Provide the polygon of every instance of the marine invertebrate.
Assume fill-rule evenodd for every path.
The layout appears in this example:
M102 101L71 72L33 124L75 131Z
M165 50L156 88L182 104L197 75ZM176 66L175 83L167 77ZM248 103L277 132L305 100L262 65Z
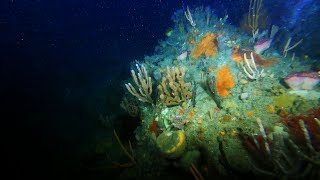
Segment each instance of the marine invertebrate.
M238 48L234 48L232 51L232 60L239 63L240 62L244 60L244 54L250 55L249 54L253 53L253 58L256 65L256 66L261 67L269 67L274 64L279 60L277 59L272 58L270 59L266 59L262 58L259 54L252 52L248 50L242 50Z
M173 114L171 118L172 126L178 129L183 129L187 122L182 115L175 115Z
M317 72L299 72L291 74L290 74L284 78L285 83L292 89L295 90L312 90L320 81L319 73Z
M250 0L250 5L249 3L248 11L243 17L240 23L241 29L252 35L252 40L255 40L258 36L260 30L260 32L269 27L271 19L270 18L266 10L266 8L264 8L262 4L263 0Z
M265 109L268 113L275 113L276 111L275 107L272 105L267 105Z
M253 38L254 40L259 31L259 23L258 25L260 14L260 8L261 10L263 0L250 0L250 2L248 14L248 25L251 29Z
M194 118L195 115L194 112L190 111L188 113L188 117L190 118Z
M183 131L179 130L180 131L166 131L160 134L157 139L156 142L161 152L163 152L167 157L172 158L172 159L177 158L183 153L186 146L186 140L185 134Z
M320 177L319 171L320 165L320 122L317 117L320 117L320 108L312 109L305 115L291 116L283 116L281 121L288 128L290 137L286 135L285 131L280 131L267 135L260 119L257 119L261 135L248 137L248 136L240 133L240 137L245 146L254 158L251 162L254 171L258 173L270 176L287 178L290 177L307 177L311 179L316 179ZM254 161L254 159L259 159L263 158L265 161ZM263 166L263 169L259 168Z
M196 180L204 180L204 178L200 172L193 163L192 163L189 169L193 176Z
M217 37L214 33L210 32L212 33L207 33L201 40L198 44L196 48L195 48L193 52L192 57L196 59L203 55L207 57L214 57L217 55L218 49L218 44Z
M318 156L313 156L309 157L301 151L302 150L289 139L285 138L280 134L273 134L273 142L274 143L270 144L272 156L268 156L270 157L263 160L266 162L259 162L265 165L258 167L258 161L255 165L252 161L252 166L253 170L257 173L262 174L273 177L281 178L282 179L287 178L289 179L294 178L319 179L319 160Z
M190 87L191 87L191 83L185 83L185 79L184 81L186 69L185 67L177 68L174 67L172 68L167 67L166 75L162 76L162 81L160 85L158 85L159 95L160 93L160 99L166 106L170 106L177 105L192 97L192 92L189 91Z
M288 52L289 51L298 46L298 45L304 40L302 39L290 47L289 48L292 38L291 37L288 39L283 51L283 56L286 57Z
M244 63L242 60L240 63L243 69L243 70L247 76L248 78L252 79L256 79L260 78L263 73L264 70L262 69L260 72L257 68L254 58L252 51L250 54L251 59L247 59L246 53L244 53Z
M223 97L227 97L229 94L230 89L235 86L234 79L234 78L230 71L228 66L227 65L223 65L216 73L217 78L216 85L216 92L217 92L219 96Z
M254 115L254 112L252 111L248 111L244 114L246 114L246 116L250 117Z
M191 26L195 27L196 25L195 21L193 20L192 15L190 11L188 5L187 7L187 11L184 12L184 14L186 18L189 22Z
M139 113L139 108L136 102L131 98L132 99L125 97L124 96L120 104L120 106L132 117L137 117Z
M150 133L155 133L153 134L158 135L159 131L159 126L156 120L154 118L149 125L149 129L148 127Z
M283 116L281 122L282 123L288 127L289 133L293 139L298 144L302 145L306 145L308 140L305 135L305 131L307 131L307 133L310 138L310 142L313 146L316 151L320 151L320 125L319 121L320 115L320 108L310 109L306 114L304 114L293 116L291 115Z
M118 135L114 129L113 132L113 133L116 139L122 150L128 158L130 161L126 163L124 163L122 164L115 161L112 161L110 156L107 154L108 159L110 160L115 167L131 167L135 165L136 163L135 157L133 151L133 150L130 140L129 143L129 148L130 152L127 150L121 141Z
M136 64L136 68L138 69L138 74L136 75L134 70L131 70L131 75L135 83L138 86L139 92L138 94L137 90L133 87L134 86L130 83L125 84L125 85L127 89L133 96L137 97L139 101L146 102L153 104L153 101L151 97L152 91L152 83L151 78L148 74L146 69L143 65L139 66L140 65Z
M243 60L243 54L241 50L237 47L235 48L233 48L232 51L232 60L238 63Z
M241 132L239 136L251 156L250 162L252 166L252 170L256 173L279 178L295 178L299 177L301 178L307 176L312 179L316 179L320 177L319 170L320 165L319 158L319 152L316 152L312 147L308 146L309 150L305 151L303 148L299 148L289 137L285 136L283 131L275 132L267 136L265 129L260 119L257 117L257 122L259 127L260 135L246 135ZM307 133L304 130L304 138L308 141ZM305 129L302 126L301 129Z
M198 135L198 139L201 141L204 141L205 140L204 136L200 135Z
M213 109L210 109L209 114L210 119L214 118L213 117Z
M180 108L178 111L179 115L183 115L184 114L184 110Z

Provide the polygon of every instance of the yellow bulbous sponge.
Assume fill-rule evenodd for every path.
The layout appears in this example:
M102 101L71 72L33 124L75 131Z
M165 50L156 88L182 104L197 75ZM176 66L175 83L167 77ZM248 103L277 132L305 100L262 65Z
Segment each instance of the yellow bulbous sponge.
M169 158L178 158L183 153L186 146L186 137L184 132L180 130L178 131L165 131L161 134L158 137L156 141L157 144L160 150Z

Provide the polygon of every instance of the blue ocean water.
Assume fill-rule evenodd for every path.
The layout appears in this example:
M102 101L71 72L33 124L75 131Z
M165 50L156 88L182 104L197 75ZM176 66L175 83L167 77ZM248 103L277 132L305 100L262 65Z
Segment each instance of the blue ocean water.
M295 119L300 115L304 117L320 118L315 110L311 114L308 110L318 108L319 86L313 73L320 71L320 2L316 0L298 0L288 1L276 0L180 0L176 1L162 0L71 0L67 1L19 0L3 0L0 4L0 96L5 157L4 165L10 169L10 176L14 178L29 177L59 178L63 177L100 179L109 177L122 179L194 178L239 178L253 176L260 177L293 177L297 174L306 174L298 178L319 178L319 124L305 120L303 125L291 124L280 118ZM265 164L255 164L256 159L238 159L233 155L242 153L248 156L255 154L245 150L250 148L248 142L258 146L270 145L272 151L285 148L278 146L272 150L273 133L282 128L290 136L295 144L289 151L307 145L307 149L300 149L312 160L296 159L286 156L276 159L266 146L260 158L271 159ZM172 106L162 99L157 87L172 67L186 67L186 84L190 82L190 87L194 100L182 100ZM203 77L219 76L214 74L226 63L235 79L235 86L228 99L219 94L218 88L211 95L210 87L203 87ZM129 82L136 87L138 94L143 95L132 79L131 69L139 76L137 67L142 69L139 75L145 73L153 80L151 102L129 92L124 85ZM162 152L164 144L159 137L166 132L182 137L180 129L186 137L186 146L182 154L172 156ZM235 48L241 53L257 52L262 60L259 65L258 56L254 55L258 70L247 75L233 57ZM212 32L217 43L207 51L197 56L195 52L201 41ZM126 155L115 137L114 130L126 148L130 149L127 141L131 141L134 151L134 164ZM261 51L253 48L261 40L269 40L269 46ZM170 120L169 125L160 123L163 113L173 111L181 114L166 115ZM200 97L206 98L214 110L215 122L210 124L211 111ZM264 116L261 110L254 107L265 107L270 114ZM218 126L214 123L230 120L231 124ZM285 80L300 81L299 85L286 84ZM291 134L293 125L298 125L299 133ZM272 26L278 29L275 36L271 37ZM194 166L198 168L202 177L192 170ZM269 102L273 104L252 104L260 101ZM286 164L275 165L281 160L287 160ZM275 124L282 120L288 124L283 125ZM257 118L261 119L265 128L261 127ZM284 104L294 97L290 105ZM215 81L205 80L209 83L215 85ZM206 49L205 44L199 49ZM245 121L244 125L235 126ZM225 145L229 150L223 151ZM309 169L300 168L307 165Z

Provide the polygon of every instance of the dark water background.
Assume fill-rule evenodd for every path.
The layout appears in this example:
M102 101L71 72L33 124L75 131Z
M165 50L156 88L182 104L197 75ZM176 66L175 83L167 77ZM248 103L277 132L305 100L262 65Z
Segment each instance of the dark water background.
M71 0L67 1L57 0L44 1L40 0L3 0L0 4L0 90L2 133L2 149L4 149L4 165L12 170L11 176L44 175L49 178L63 174L72 174L71 169L81 156L81 149L90 143L96 132L97 127L101 126L97 116L102 112L108 113L120 111L119 105L123 88L121 81L129 77L130 62L143 59L144 55L151 55L159 40L164 39L166 29L172 26L171 16L178 9L186 6L209 5L215 9L220 18L229 13L229 20L231 24L237 25L242 14L246 13L248 5L248 1L199 1L137 0ZM272 7L268 6L269 0L266 7L273 10L275 18L290 15L289 11L280 10L286 6L285 2L273 1ZM282 22L281 17L274 22Z

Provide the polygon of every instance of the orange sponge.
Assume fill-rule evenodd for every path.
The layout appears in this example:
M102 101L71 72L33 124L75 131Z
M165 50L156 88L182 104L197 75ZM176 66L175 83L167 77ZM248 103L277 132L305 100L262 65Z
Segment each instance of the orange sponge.
M216 85L216 90L219 96L224 97L228 96L229 95L229 91L233 86L234 88L235 83L234 82L234 78L230 71L228 66L227 65L223 65L216 73L217 78Z
M218 45L217 36L213 33L207 33L198 44L196 48L194 50L192 56L194 58L198 58L203 55L204 55L207 57L215 57L217 54L218 49Z

